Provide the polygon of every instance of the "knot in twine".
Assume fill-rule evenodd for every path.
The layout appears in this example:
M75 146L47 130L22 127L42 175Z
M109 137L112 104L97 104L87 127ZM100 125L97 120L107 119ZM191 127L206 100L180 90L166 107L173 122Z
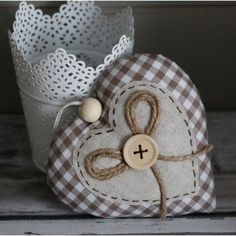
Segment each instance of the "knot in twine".
M138 91L131 95L125 107L125 111L126 117L129 127L134 135L137 134L145 134L151 136L155 133L159 124L160 120L160 110L158 97L150 92L146 91ZM94 178L103 181L110 179L115 176L119 175L131 168L132 167L128 166L123 157L122 150L108 149L101 149L93 151L89 155L85 160L85 167L89 175ZM155 163L150 168L159 186L160 192L160 219L163 220L166 218L167 213L167 209L166 200L167 196L165 186L159 169ZM143 132L140 126L135 113L137 106L141 101L146 101L150 105L151 109L151 117L149 122L147 126ZM158 160L167 161L180 161L193 160L198 156L205 153L209 152L213 149L213 145L207 145L200 150L194 153L188 155L174 156L166 156L158 155ZM101 168L96 167L96 162L103 158L108 157L119 160L119 164L109 168L99 169Z

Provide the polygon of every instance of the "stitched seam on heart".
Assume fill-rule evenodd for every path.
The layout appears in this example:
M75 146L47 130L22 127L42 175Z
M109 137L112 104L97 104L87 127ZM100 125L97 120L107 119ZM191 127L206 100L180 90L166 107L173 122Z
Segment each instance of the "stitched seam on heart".
M119 93L119 95L115 101L115 106L112 111L112 113L114 116L112 120L110 125L112 124L115 128L117 127L115 118L116 110L117 105L120 100L121 96L125 94L128 91L136 87L147 87L149 86L153 88L157 89L161 92L166 95L175 106L180 115L182 112L178 106L175 102L175 100L170 96L168 96L164 90L152 84L148 85L144 83L145 84L140 84L131 86ZM147 203L147 202L151 203L155 203L160 202L160 199L152 200L145 199L143 200L130 200L122 198L111 196L102 192L97 189L92 187L87 180L86 180L82 170L80 169L79 171L85 182L91 189L100 194L103 196L108 197L115 200L118 199L122 201L135 203L142 202ZM102 135L100 134L115 132L115 130L111 128L111 129L102 132L100 131L90 135L84 141L79 147L79 149L82 148L85 143L94 136L97 135ZM194 153L193 151L193 147L192 134L189 128L189 124L188 124L187 120L180 116L183 120L187 128L190 140L189 140L192 151L192 155ZM168 198L166 198L166 200L175 199L179 197L185 196L196 193L196 191L192 191L187 193L176 195L172 197ZM196 188L196 178L195 165L194 161L192 161L193 175L194 179L193 184L194 188ZM81 166L80 165L79 161L76 161L76 162L79 168ZM79 156L79 152L78 150L78 154ZM111 107L108 108L111 109Z

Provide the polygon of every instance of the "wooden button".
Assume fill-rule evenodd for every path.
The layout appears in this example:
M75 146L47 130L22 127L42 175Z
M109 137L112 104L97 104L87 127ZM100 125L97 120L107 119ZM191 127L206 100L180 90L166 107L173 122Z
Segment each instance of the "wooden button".
M129 138L127 142L125 143L123 151L123 156L126 163L132 168L138 170L142 170L150 168L156 161L159 153L157 144L155 140L151 137L147 135L143 134L139 134L133 136Z
M84 121L92 123L93 122L97 121L100 117L102 113L102 107L101 102L94 98L86 98L82 103L79 109L79 112L80 116Z

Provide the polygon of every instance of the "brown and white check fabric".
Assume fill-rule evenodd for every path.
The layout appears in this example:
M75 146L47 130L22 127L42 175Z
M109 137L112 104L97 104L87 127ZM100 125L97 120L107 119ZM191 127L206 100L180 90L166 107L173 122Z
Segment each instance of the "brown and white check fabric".
M60 200L76 212L92 214L96 216L110 217L152 216L159 213L159 205L146 204L136 205L130 205L125 203L121 203L96 196L87 190L80 181L73 167L72 153L74 147L79 141L93 126L97 128L104 127L103 126L107 120L107 113L110 103L116 92L126 84L135 81L146 80L158 83L162 87L170 91L175 99L179 101L185 109L189 119L196 140L197 148L199 149L208 144L207 127L204 107L199 96L196 88L186 73L175 63L161 55L137 54L128 59L122 59L115 65L109 67L99 78L97 82L97 96L104 105L104 115L102 118L102 124L98 127L96 123L91 125L88 129L87 124L80 119L76 119L73 123L62 129L57 133L52 141L48 164L48 183ZM185 196L180 200L167 202L168 215L181 215L197 211L202 212L211 212L215 207L215 197L214 190L213 175L209 157L204 154L199 157L199 193L195 196Z

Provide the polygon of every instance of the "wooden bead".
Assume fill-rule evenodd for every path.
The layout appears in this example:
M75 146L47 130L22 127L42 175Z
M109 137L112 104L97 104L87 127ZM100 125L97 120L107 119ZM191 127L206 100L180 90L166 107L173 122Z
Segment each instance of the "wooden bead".
M91 123L97 121L100 117L102 113L102 106L99 100L98 100L94 98L88 98L84 100L80 106L79 110L79 114L81 118L82 119L87 122Z

